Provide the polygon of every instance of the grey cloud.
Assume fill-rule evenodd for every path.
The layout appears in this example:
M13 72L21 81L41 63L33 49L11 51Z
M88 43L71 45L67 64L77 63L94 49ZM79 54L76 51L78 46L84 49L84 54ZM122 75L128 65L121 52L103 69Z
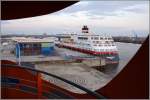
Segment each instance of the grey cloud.
M143 13L145 9L141 8L142 6L140 5L146 6L148 5L148 1L86 1L86 2L84 6L84 3L80 3L79 1L79 4L76 4L64 9L57 13L76 13L80 11L88 11L90 13L89 16L95 15L108 16L117 16L115 12L114 14L114 12L122 10L120 11L128 11L138 13ZM129 9L125 9L129 7L130 7L132 8ZM85 1L81 1L81 2L85 2ZM135 5L136 7L135 9L134 7ZM132 7L133 6L133 9Z

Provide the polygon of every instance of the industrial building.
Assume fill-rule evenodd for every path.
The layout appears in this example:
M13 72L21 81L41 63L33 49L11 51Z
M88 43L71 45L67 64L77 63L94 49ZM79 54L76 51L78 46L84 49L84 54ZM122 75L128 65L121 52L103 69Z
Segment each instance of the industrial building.
M12 40L15 42L16 49L15 47L15 54L17 58L20 56L25 56L40 55L45 55L47 56L53 53L54 49L54 40L52 39L45 39L29 38L16 38Z

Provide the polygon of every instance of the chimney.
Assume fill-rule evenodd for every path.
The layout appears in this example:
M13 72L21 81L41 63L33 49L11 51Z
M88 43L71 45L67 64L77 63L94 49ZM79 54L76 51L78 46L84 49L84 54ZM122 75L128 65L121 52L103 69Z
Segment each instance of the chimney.
M82 33L90 33L88 31L90 30L88 28L85 24L82 29Z

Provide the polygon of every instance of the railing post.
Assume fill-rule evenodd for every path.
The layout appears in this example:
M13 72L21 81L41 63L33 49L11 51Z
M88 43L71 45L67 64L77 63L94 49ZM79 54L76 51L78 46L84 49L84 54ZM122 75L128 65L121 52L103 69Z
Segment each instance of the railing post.
M38 98L40 98L41 100L42 96L42 82L41 73L39 71L37 74L37 84L38 94Z

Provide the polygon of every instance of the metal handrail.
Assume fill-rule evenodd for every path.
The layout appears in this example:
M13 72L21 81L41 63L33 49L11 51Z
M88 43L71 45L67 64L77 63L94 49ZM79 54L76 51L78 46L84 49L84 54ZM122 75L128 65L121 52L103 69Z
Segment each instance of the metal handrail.
M33 86L30 86L23 84L19 83L18 87L19 86L25 86L29 88L33 88L32 89L34 88L37 92L38 90L39 89ZM28 90L21 90L22 91L29 93L33 94L37 94L34 92L29 91L31 92L27 91L29 92L26 91ZM53 92L46 91L48 90L43 90L43 92L47 93L51 93ZM15 87L9 87L9 88L16 89L20 90L21 89L19 89ZM7 83L10 85L17 85L14 83ZM48 87L54 90L57 90L57 89L53 87ZM71 95L66 93L63 93L69 96L70 98L71 96ZM6 86L4 87L8 88L7 86L5 82L5 84ZM63 92L64 91L60 90L59 91ZM2 87L3 89L3 84ZM57 95L57 96L58 96L59 95ZM54 95L54 94L53 94L53 95ZM55 96L56 96L56 95L55 95Z
M52 77L60 80L73 86L79 89L84 91L89 94L99 99L107 99L105 97L100 94L96 93L98 92L92 91L84 87L79 85L79 84L73 82L63 78L50 73L35 69L31 68L23 67L24 66L20 67L19 65L5 64L0 65L3 67L12 67L10 68L15 67L17 68L31 70L32 71L41 73Z
M18 78L17 76L17 78L11 77L4 77L7 78L11 78L21 80L25 81L35 84L37 83L34 81L27 80L22 78ZM46 87L47 87L54 90L59 90L54 87L48 86L44 84L41 86ZM71 95L66 92L65 92L61 90L58 91L63 92L68 95L71 96ZM24 84L20 84L19 82L19 86L22 85L26 85ZM34 87L34 88L36 87L32 86L30 87ZM49 92L47 91L43 90L46 92ZM11 84L15 84L13 83L11 83ZM9 83L9 84L10 84L10 83Z

